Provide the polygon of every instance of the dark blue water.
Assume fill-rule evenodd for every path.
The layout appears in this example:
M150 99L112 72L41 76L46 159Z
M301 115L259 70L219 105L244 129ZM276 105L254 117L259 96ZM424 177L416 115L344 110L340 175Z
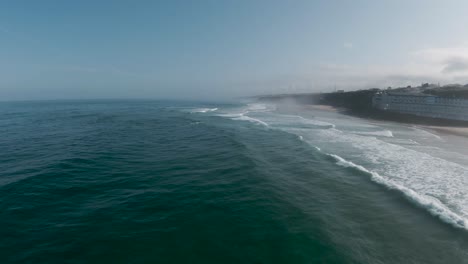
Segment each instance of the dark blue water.
M371 180L370 174L351 166L339 166L336 159L319 151L293 134L254 122L245 117L214 113L242 106L233 105L145 101L65 101L61 102L21 102L0 104L0 263L468 263L468 237L464 229L451 225L411 202L400 191L390 189Z

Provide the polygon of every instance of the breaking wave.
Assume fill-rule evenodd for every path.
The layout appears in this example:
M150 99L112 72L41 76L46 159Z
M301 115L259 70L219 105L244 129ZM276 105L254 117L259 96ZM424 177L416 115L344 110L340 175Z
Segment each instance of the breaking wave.
M336 160L336 164L345 167L353 168L360 171L365 173L371 176L371 179L375 182L383 185L390 189L397 190L404 194L410 201L421 207L426 209L433 215L439 218L443 221L452 225L458 228L468 230L468 220L464 218L453 212L448 208L441 202L436 198L425 195L420 194L411 189L398 184L383 177L377 173L369 170L362 166L356 164L341 157L337 155L331 154L326 154Z
M213 112L218 110L218 108L198 108L193 110L192 109L191 113L202 113Z
M232 119L234 120L238 120L247 121L263 125L267 127L269 127L269 125L265 122L255 118L247 116L248 115L241 114L241 115L237 117L233 117Z
M346 118L342 116L332 117L328 116L324 118L282 113L275 111L276 108L266 104L251 104L244 106L220 111L215 114L233 120L245 121L297 135L298 139L307 143L323 153L334 153L344 156L352 156L363 162L367 168L344 159L334 154L329 154L340 166L351 167L370 175L373 181L400 192L411 201L445 222L468 231L468 208L466 204L468 197L464 188L468 183L468 169L462 165L454 163L449 160L433 157L430 153L420 152L404 146L419 146L417 133L413 135L414 140L409 137L395 137L394 132L397 128L390 130L374 125L369 125L364 121ZM436 138L438 137L428 132L423 135Z
M353 131L350 133L367 136L367 135L371 136L384 137L394 137L392 131L388 130L383 130L381 131L365 131L367 132L359 131Z

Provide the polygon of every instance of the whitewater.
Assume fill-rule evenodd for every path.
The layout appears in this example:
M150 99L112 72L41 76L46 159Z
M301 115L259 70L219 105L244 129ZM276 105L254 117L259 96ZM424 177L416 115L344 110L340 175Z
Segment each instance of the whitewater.
M443 149L444 138L426 130L411 126L392 123L378 122L346 116L338 113L316 110L306 110L302 108L289 105L285 106L262 103L249 103L243 106L223 109L218 109L215 115L237 121L250 122L259 128L280 130L298 136L301 142L308 144L324 155L332 157L337 165L352 168L361 172L372 181L389 189L398 191L411 203L426 210L430 214L447 223L457 228L468 230L468 166L462 160L468 160L468 156L452 149Z
M439 133L423 127L361 119L338 113L289 104L192 102L137 100L92 100L88 101L16 102L0 104L0 193L0 258L3 263L62 263L66 261L76 263L306 263L434 263L468 263L467 200L467 167L468 153L466 139Z

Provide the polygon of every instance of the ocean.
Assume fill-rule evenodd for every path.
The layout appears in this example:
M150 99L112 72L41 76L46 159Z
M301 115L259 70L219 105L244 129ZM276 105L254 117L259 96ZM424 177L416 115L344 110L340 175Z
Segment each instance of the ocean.
M438 134L417 126L356 118L335 112L286 104L274 104L255 102L213 103L136 100L0 102L0 263L364 263L468 263L468 145L464 138Z

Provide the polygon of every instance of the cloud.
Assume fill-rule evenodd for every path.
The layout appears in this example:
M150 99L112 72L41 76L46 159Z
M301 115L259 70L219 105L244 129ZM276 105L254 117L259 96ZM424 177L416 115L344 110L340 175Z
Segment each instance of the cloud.
M453 47L422 49L408 53L405 58L398 63L388 64L343 64L330 62L320 63L310 67L309 71L300 76L290 76L281 82L277 82L278 86L282 86L286 93L289 87L296 87L297 92L318 91L325 91L337 88L346 90L372 88L374 87L383 88L390 86L394 87L398 87L410 85L415 86L425 82L446 84L451 83L458 83L463 84L468 83L468 45Z
M468 59L466 58L459 57L455 57L447 61L447 63L442 70L442 73L449 73L447 74L454 73L460 73L467 72L468 70Z
M391 86L417 85L423 82L434 82L448 83L457 82L464 83L468 82L468 45L464 44L459 46L439 48L434 48L417 50L408 54L406 59L398 64L390 65L327 65L327 67L321 67L321 72L325 71L331 77L336 77L336 79L348 81L349 85L355 86L359 85L372 86L372 85L380 87L388 85Z
M420 63L432 65L439 67L440 73L447 76L454 75L464 74L468 75L468 48L467 44L462 46L451 47L443 48L439 48L425 49L414 52L413 55L421 60Z
M429 62L443 62L448 60L446 59L457 58L468 58L468 45L463 45L465 46L460 46L440 48L433 48L423 49L416 51L412 53L414 56L418 57L423 60Z

